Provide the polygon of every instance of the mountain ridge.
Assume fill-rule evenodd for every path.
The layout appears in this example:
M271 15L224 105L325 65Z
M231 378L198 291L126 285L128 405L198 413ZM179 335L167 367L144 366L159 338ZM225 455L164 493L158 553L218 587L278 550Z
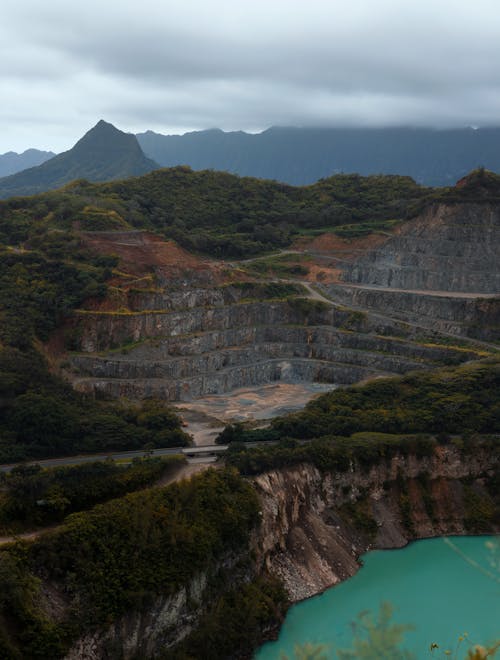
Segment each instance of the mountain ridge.
M226 132L216 129L190 132L183 135L162 135L150 130L136 136L145 153L164 167L187 165L196 170L209 169L222 170L241 175L276 180L293 185L306 185L337 173L356 173L365 176L375 174L397 174L410 176L418 183L430 186L449 186L473 169L482 166L500 173L500 128L429 129L425 128L322 128L272 127L259 134L251 134L240 131Z
M59 188L74 180L85 179L94 182L99 182L137 176L158 169L159 165L145 156L135 136L122 131L101 119L97 124L84 135L70 150L59 154L39 165L0 179L0 198L6 198L11 196L30 195Z
M20 153L9 151L0 155L0 177L8 176L32 167L38 166L56 155L55 152L39 150L34 148L30 148Z

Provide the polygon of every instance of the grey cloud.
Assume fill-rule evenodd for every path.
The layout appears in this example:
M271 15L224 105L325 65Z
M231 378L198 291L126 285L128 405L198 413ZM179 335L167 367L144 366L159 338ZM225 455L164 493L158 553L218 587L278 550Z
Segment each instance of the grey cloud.
M0 91L7 104L0 108L0 120L4 129L0 150L30 146L67 147L101 116L127 130L155 129L163 132L217 126L226 129L259 129L272 125L459 125L500 123L500 41L498 37L500 6L490 0L480 0L473 5L449 0L422 0L419 4L392 0L351 0L350 4L329 0L284 0L264 1L192 0L182 6L170 0L160 4L151 0L69 3L58 0L3 0L3 20L0 29ZM36 141L36 125L55 126L52 144ZM12 142L16 134L34 142L21 144Z

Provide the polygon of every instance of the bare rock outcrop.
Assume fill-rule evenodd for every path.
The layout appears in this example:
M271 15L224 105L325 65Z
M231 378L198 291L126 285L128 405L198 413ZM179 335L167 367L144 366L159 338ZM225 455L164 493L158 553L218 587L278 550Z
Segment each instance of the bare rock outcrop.
M469 513L467 496L471 488L480 497L489 498L485 485L498 469L498 457L489 452L478 452L465 460L455 447L440 447L431 457L397 456L375 464L367 472L354 463L348 472L322 473L316 468L307 464L267 472L254 479L262 505L262 525L253 542L258 561L269 571L282 579L292 601L307 598L353 575L359 567L358 556L370 548L394 548L404 546L411 540L436 536L466 533ZM367 532L358 522L356 511L372 519L374 529Z
M388 241L359 258L352 264L346 265L343 276L345 282L401 289L457 292L494 293L500 292L500 210L496 204L463 203L459 204L437 204L428 208L426 212L415 220L404 224Z

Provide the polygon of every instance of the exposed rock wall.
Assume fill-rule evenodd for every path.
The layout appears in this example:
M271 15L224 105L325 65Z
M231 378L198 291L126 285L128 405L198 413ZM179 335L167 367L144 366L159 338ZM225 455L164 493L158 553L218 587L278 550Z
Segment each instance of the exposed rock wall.
M243 576L235 573L235 583L263 571L271 572L282 579L292 601L309 597L354 574L359 567L358 556L370 547L387 548L401 547L413 539L446 534L462 534L466 532L467 507L464 495L466 487L486 497L486 486L498 467L498 457L491 452L479 451L465 458L455 447L439 447L435 455L423 458L397 456L374 465L366 472L354 463L348 472L322 473L309 464L270 471L253 479L261 504L261 523L253 534L248 551L256 560ZM90 632L75 643L65 660L99 660L103 658L149 658L174 645L195 629L201 615L209 605L208 587L209 575L202 574L171 597L158 597L142 610L131 612L105 629ZM378 525L376 537L371 539L344 512L345 505L355 505L365 501ZM231 572L242 557L224 558L219 568ZM410 508L410 521L406 520L402 503L406 497Z
M484 486L498 469L498 457L489 452L478 452L464 459L454 447L440 447L435 456L423 458L397 456L372 466L367 473L354 464L348 472L323 474L311 465L302 465L269 472L255 478L255 484L262 503L262 525L254 540L254 549L260 563L282 579L292 600L307 598L354 574L358 568L357 557L370 548L392 548L404 546L409 540L442 535L466 533L467 504L464 495L464 488L473 488L479 495L487 497ZM374 539L364 533L350 521L342 507L364 501L365 510L376 520L378 530Z
M337 285L332 284L321 287L331 298L344 304L373 310L441 332L488 341L500 341L500 295L496 297L461 297L457 295L433 295L432 292L420 293Z
M403 289L450 291L482 293L500 293L500 210L496 205L467 203L469 204L439 204L429 208L424 214L415 220L404 224L395 235L381 246L361 257L353 264L345 266L343 278L346 282Z
M74 644L69 653L65 656L65 660L101 660L105 658L120 658L124 660L135 658L150 658L156 656L161 649L174 645L188 635L197 624L200 614L204 609L203 599L207 585L207 576L203 574L171 597L157 598L148 609L135 611L117 621L105 631L97 630L81 638Z
M422 345L411 327L395 320L303 300L267 301L244 301L239 287L225 287L219 290L174 291L169 301L170 309L148 310L140 313L86 312L79 319L79 354L72 356L73 384L81 391L114 397L125 396L133 398L156 396L170 400L187 400L209 394L223 393L239 387L258 385L279 380L287 382L315 381L346 385L372 376L396 374L476 357L474 351L458 351L452 348ZM158 303L167 308L167 293L134 293L135 303L154 308Z

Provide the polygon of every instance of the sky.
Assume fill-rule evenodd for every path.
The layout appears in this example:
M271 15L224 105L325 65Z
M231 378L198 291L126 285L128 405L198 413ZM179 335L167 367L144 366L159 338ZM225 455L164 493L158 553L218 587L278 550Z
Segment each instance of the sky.
M154 131L167 134L210 128L256 132L272 126L419 126L446 127L500 125L500 2L494 0L272 0L59 0L0 0L0 153L35 147L59 152L69 148L101 118L128 132Z

